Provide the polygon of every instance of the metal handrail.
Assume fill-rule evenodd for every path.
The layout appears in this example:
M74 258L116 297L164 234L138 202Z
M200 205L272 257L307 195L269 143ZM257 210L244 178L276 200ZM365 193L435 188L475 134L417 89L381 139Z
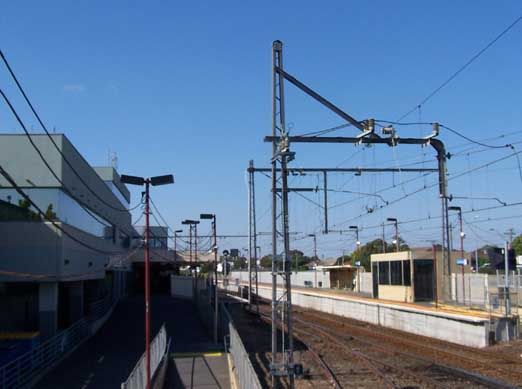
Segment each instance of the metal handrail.
M156 371L167 351L167 335L165 327L165 324L163 324L157 334L151 342L150 345L150 358L151 374L153 377ZM146 387L145 360L145 352L140 358L127 379L121 385L121 389L142 389Z
M233 360L240 387L242 388L261 389L262 386L239 334L236 329L232 318L227 309L221 304L222 317L225 322L228 322L229 338L227 351L229 352ZM224 343L226 348L227 344L225 335Z
M5 389L18 388L30 386L36 378L42 374L50 368L63 357L69 353L84 340L91 336L91 328L92 322L104 316L112 306L107 307L103 304L102 307L95 310L87 317L81 319L66 329L58 333L38 346L30 350L4 365L0 367L0 388Z

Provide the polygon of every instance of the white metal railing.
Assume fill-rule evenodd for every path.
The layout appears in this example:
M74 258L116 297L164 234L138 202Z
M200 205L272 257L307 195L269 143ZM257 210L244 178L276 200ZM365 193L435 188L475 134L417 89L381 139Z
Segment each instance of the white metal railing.
M0 389L22 388L30 386L44 373L69 353L84 340L88 338L92 333L92 327L94 322L104 316L111 307L102 298L101 303L95 303L97 308L91 312L88 317L83 318L38 346L21 355L12 361L0 367Z
M0 368L0 384L1 389L20 388L27 387L43 372L50 368L62 357L68 353L83 340L89 336L90 332L90 326L88 321L84 318L77 322L67 329L59 333L28 352L22 355Z
M151 376L154 376L156 371L167 351L167 334L165 329L165 325L164 323L150 345L150 358ZM143 354L134 368L125 382L121 383L121 389L141 389L146 388L146 367L145 354Z
M242 389L260 389L262 388L261 384L238 332L235 327L232 319L229 313L223 305L222 307L222 316L224 321L228 322L229 340L227 351L231 354L239 383L239 387ZM225 347L227 346L227 342L225 340Z

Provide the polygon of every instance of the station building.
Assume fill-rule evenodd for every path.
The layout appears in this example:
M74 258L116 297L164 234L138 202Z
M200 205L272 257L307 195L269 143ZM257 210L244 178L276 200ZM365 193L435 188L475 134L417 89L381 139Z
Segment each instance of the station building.
M125 256L132 247L136 232L132 226L129 209L130 192L120 181L118 173L111 167L92 168L63 133L51 135L60 152L55 147L47 135L43 134L30 135L33 141L58 178L47 168L25 135L15 134L1 134L0 139L0 164L30 198L52 221L42 218L4 178L0 178L0 333L27 331L37 333L42 341L87 315L90 306L104 298L118 296L126 292L129 267L125 266ZM119 266L112 267L115 260L119 262Z
M433 301L438 298L440 299L444 292L444 284L448 282L447 275L447 263L443 263L443 252L439 249L434 250L430 248L416 248L406 251L378 254L371 254L372 290L372 294L374 298L404 302L414 302ZM464 253L468 264L463 266L457 264L457 259L461 256L459 251L453 250L450 255L450 273L471 272L469 254Z

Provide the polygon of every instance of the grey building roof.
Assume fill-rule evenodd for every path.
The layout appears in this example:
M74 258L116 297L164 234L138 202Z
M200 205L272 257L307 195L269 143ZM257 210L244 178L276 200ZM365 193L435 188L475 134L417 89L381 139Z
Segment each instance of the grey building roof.
M130 201L130 192L126 186L120 180L120 176L114 168L109 166L110 167L92 167L102 179L103 181L110 182L114 183L120 192L129 203Z

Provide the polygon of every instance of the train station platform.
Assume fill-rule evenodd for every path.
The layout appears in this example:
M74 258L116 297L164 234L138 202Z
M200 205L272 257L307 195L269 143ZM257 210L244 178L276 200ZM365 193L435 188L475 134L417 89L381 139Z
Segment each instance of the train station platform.
M133 296L120 301L110 318L98 332L79 347L37 383L34 388L46 389L65 388L77 389L119 388L129 375L144 351L144 307L143 296ZM175 299L169 296L153 296L151 300L151 335L155 336L164 322L168 335L172 338L171 347L171 354L164 388L230 388L227 357L211 340L199 319L196 308L191 301Z
M495 342L516 339L518 335L518 317L505 317L498 315L491 315L487 312L465 310L442 306L436 307L427 304L405 303L363 297L337 290L293 287L292 292L292 303L296 306L307 308L399 330L446 341L471 347L480 348L485 347ZM271 285L265 284L259 284L259 297L271 300ZM237 291L238 286L234 285L232 279L229 287L229 291Z

